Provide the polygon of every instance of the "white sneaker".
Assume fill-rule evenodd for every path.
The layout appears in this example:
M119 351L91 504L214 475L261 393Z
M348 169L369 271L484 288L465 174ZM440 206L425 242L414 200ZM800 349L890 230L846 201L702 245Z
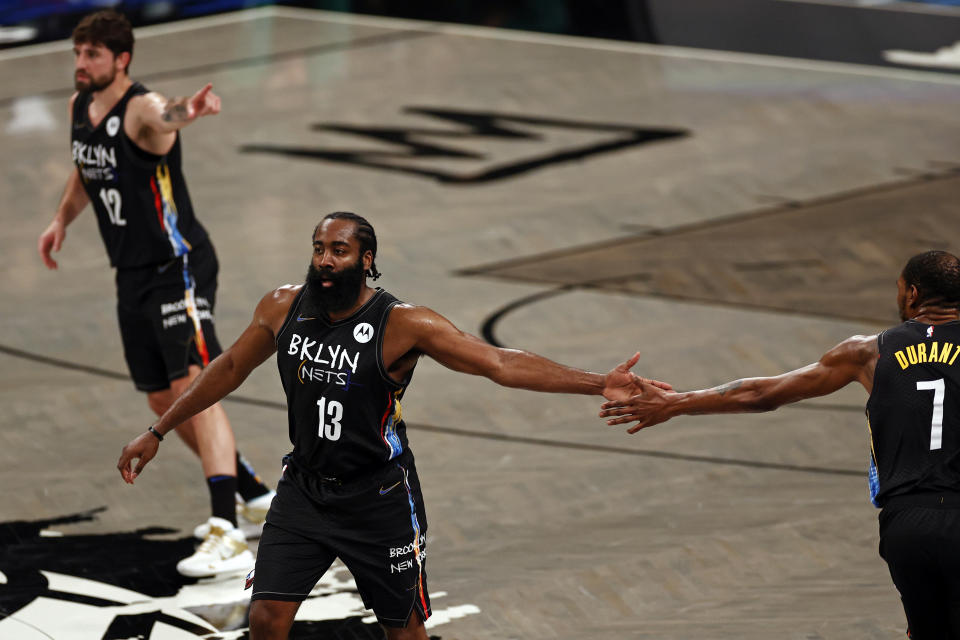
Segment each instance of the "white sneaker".
M250 523L262 524L265 520L273 499L276 495L276 491L270 490L265 494L246 502L239 503L237 513Z
M194 554L178 562L176 568L181 575L198 578L248 572L254 566L254 557L246 544L244 534L229 522L221 518L211 517L206 524L208 532L200 546Z
M246 539L256 539L260 537L268 509L276 492L271 490L268 493L244 503L241 498L237 495L236 512L238 527L243 533ZM196 526L193 532L194 537L200 540L205 539L209 529L209 524L205 522Z

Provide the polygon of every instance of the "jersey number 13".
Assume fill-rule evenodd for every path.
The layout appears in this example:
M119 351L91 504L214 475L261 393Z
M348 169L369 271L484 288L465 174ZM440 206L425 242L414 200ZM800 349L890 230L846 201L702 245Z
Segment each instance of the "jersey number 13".
M317 400L319 420L318 436L322 439L327 439L333 441L339 440L341 433L341 421L343 417L343 406L340 402L322 397Z

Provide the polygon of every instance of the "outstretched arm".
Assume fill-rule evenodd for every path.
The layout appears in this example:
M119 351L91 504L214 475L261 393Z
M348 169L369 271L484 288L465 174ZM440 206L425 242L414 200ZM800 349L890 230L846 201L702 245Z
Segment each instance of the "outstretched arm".
M131 102L131 108L140 125L159 133L171 133L183 128L200 117L219 114L222 100L212 92L212 84L208 83L191 97L166 98L157 92L146 93L142 98Z
M603 395L609 399L625 399L634 391L639 379L628 370L638 361L639 353L606 374L592 373L560 364L528 351L495 347L472 335L462 332L444 317L427 308L403 305L392 312L388 329L391 334L385 343L393 350L393 354L384 353L388 363L412 352L428 355L444 366L460 372L483 376L503 386L546 392L594 395Z
M255 368L275 352L275 335L286 314L293 297L285 287L265 296L258 305L251 323L231 346L207 366L188 388L151 427L162 436L184 422L222 399L237 388ZM123 450L117 466L124 480L131 484L158 451L159 438L148 430L129 443ZM131 461L138 458L136 466L131 469Z
M860 381L869 392L872 388L873 373L878 355L876 336L853 336L829 351L817 362L779 376L736 380L714 388L678 393L669 393L645 383L641 383L641 393L626 400L613 400L602 405L600 416L608 418L607 423L613 425L637 422L627 432L632 433L681 415L771 411L783 405L814 397L830 394L854 381Z

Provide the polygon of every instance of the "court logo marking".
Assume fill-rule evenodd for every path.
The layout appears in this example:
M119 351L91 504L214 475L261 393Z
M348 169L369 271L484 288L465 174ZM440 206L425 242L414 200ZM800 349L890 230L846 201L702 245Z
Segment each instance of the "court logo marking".
M176 537L176 530L154 527L112 534L70 534L68 525L94 520L102 508L43 521L0 522L0 638L34 640L94 638L102 640L198 640L247 640L250 591L245 591L243 575L221 580L197 580L180 576L175 570L176 561L194 550L192 536ZM343 637L359 640L382 640L382 632L372 612L365 609L353 579L345 567L337 564L322 577L302 606L289 636L290 640ZM436 607L426 625L430 630L456 619L479 613L478 607L468 604ZM445 592L430 593L432 600L443 599Z
M650 127L487 111L415 106L403 108L404 113L443 121L454 126L445 128L386 126L364 126L335 123L316 123L310 128L317 133L347 135L373 141L381 148L351 149L270 144L246 144L239 149L244 153L262 153L334 163L347 164L431 179L447 185L480 185L514 177L537 170L648 144L683 138L690 135L689 130L669 127ZM452 139L456 145L445 142Z

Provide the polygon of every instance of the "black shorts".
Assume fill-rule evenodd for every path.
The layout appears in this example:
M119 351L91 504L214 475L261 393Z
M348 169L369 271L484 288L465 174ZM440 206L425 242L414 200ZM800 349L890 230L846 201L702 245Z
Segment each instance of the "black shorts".
M365 606L373 610L381 624L392 627L404 627L415 610L424 621L431 615L425 568L427 520L412 453L408 451L375 472L347 483L320 478L288 465L281 478L260 539L253 583L252 600L303 601L338 556L353 575Z
M214 331L214 309L217 284L218 262L212 246L208 241L185 255L160 265L117 270L116 279L118 298L117 311L125 359L137 389L148 392L168 389L170 381L186 376L190 364L204 366L222 352Z
M889 499L879 516L880 528L880 555L886 560L894 583L900 593L912 640L960 638L960 496L952 494L943 503L939 502L940 495L929 495L903 496Z

